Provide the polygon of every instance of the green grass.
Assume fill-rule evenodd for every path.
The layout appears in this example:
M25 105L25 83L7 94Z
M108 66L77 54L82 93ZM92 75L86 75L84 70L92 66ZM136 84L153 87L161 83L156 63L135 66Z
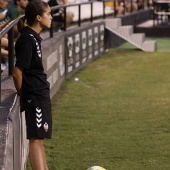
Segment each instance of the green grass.
M169 44L169 39L158 39L158 51L153 53L148 53L137 50L128 44L126 44L116 49L111 50L99 59L91 63L72 77L65 81L60 91L54 96L52 101L53 115L53 140L46 140L45 145L49 170L85 170L89 167L95 165L102 166L108 170L170 170L170 48L163 50L165 46L160 43ZM75 76L79 78L79 81L74 81Z

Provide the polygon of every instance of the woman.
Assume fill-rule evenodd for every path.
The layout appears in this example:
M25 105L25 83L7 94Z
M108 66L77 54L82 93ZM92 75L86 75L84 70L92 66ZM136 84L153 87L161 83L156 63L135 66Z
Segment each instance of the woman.
M63 29L64 15L64 8L59 8L61 9L57 9L53 11L54 17L53 15L53 20L57 22L62 23L62 28L60 29ZM66 0L49 0L48 3L50 7L61 5L68 4L68 1ZM70 26L72 21L73 21L74 15L75 14L71 11L66 11L66 27L69 27Z
M27 131L27 137L29 140L29 156L31 165L33 170L48 170L45 157L44 146L44 138L51 139L52 125L51 110L49 84L47 81L47 77L45 73L43 68L42 61L41 47L40 43L42 39L40 38L39 34L43 28L50 28L52 19L51 14L50 8L46 2L39 0L35 0L30 2L27 6L25 10L25 17L24 22L26 22L27 26L23 28L23 22L19 22L19 26L21 34L17 41L15 46L16 62L15 67L13 71L13 77L15 86L18 94L22 99L22 110L25 110Z

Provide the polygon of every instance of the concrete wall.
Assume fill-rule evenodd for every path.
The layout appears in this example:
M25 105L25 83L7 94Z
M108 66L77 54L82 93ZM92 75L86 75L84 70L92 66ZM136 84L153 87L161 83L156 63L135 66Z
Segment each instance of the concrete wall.
M7 120L7 136L5 162L4 167L1 169L6 170L21 170L25 169L25 163L27 159L28 147L28 141L26 138L25 114L23 111L21 114L20 109L20 101L18 96L16 95L15 94L14 102L11 108L10 109L9 114Z
M65 42L65 37L63 33L61 34L57 34L52 38L46 39L46 40L42 42L42 46L43 62L44 68L47 74L48 80L50 82L51 96L52 97L60 87L65 77L65 48L64 50Z
M152 18L153 10L149 9L145 10L142 10L138 12L136 12L123 16L119 17L122 19L122 25L132 25L134 26L134 30L135 32L135 27L136 25L146 21ZM126 41L116 35L107 30L106 32L105 30L105 46L106 50L108 48L113 48L118 46L125 42Z
M66 51L65 57L66 59L65 64L66 70L65 74L67 78L68 77L72 75L85 65L93 60L94 60L101 56L104 52L104 36L105 26L103 21L99 23L93 23L91 26L89 25L79 28L76 29L66 33L65 35L66 41Z
M150 28L142 27L136 27L135 31L136 33L140 33L144 32L145 34L145 36L150 37L160 37L169 38L170 36L170 28L168 24L165 26L163 26L159 25L161 26L149 27Z
M151 9L145 9L147 10L143 10L129 14L121 17L122 19L122 25L134 25L134 26L141 23L146 21L152 18L153 16L152 17L153 13L153 10Z

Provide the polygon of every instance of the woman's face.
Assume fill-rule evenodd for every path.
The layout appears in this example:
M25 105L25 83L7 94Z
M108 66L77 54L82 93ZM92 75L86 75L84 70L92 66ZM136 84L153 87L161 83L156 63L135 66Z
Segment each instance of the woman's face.
M26 7L28 3L28 0L19 0L21 1L17 1L17 6L22 7L20 8L24 10Z
M0 0L0 8L2 9L6 9L8 4L7 1L8 0Z
M50 28L51 26L52 18L51 14L51 10L49 6L45 9L45 11L41 17L40 26L41 24L42 28Z

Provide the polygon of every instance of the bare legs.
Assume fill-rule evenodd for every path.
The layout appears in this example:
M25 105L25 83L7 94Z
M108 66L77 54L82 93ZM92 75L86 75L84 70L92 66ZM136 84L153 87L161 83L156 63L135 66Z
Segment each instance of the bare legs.
M48 169L45 156L44 147L44 140L42 139L43 140L39 139L30 139L29 142L29 157L32 168L32 170L48 170Z

